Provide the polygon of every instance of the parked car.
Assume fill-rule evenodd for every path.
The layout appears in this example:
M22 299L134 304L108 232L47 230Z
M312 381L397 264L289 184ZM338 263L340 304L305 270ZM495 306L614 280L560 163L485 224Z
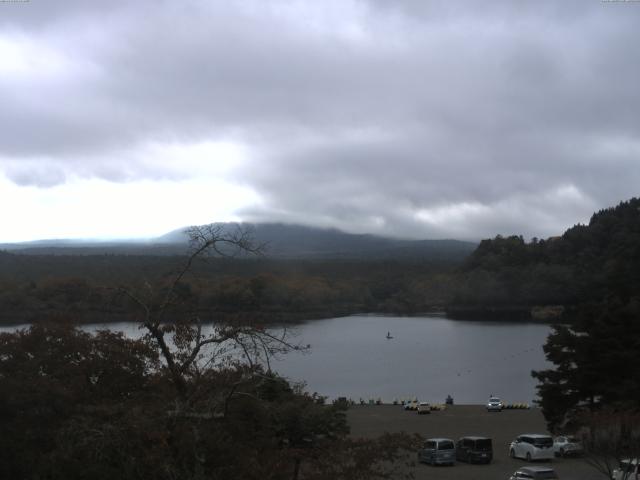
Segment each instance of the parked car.
M555 456L559 456L561 457L573 455L580 455L584 453L584 449L581 441L577 437L571 436L559 436L554 439L553 449Z
M491 463L493 454L492 449L492 440L486 437L472 436L467 436L459 439L456 444L456 460L463 461L469 463Z
M490 397L487 403L486 407L488 412L494 411L498 411L498 412L502 411L503 407L503 404L499 397Z
M454 441L446 438L430 438L425 441L422 449L418 450L418 461L428 463L433 465L438 464L444 464L453 465L455 462L455 453L456 453Z
M550 460L554 458L553 439L549 435L539 434L525 434L517 437L510 445L510 457L526 459L527 461L538 460Z
M413 400L405 403L403 408L405 409L403 410L417 410L418 406L418 402L417 400Z
M543 466L525 466L527 467L522 467L512 474L509 480L532 479L536 480L557 479L559 478L554 469L549 467Z
M638 459L625 459L620 462L620 466L613 471L612 480L636 480L640 479L640 463Z
M419 414L430 414L431 412L431 405L427 402L420 402L417 408L418 415Z

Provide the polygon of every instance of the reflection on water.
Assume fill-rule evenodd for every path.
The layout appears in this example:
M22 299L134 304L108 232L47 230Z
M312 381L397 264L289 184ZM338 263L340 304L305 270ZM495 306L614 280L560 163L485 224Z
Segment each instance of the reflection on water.
M347 317L310 321L295 327L296 343L312 345L309 353L293 352L273 362L273 369L294 381L306 381L308 389L333 398L339 396L368 399L380 397L387 401L397 398L417 397L422 400L441 403L450 393L457 403L484 403L490 394L501 396L505 402L531 402L535 395L535 381L530 374L531 370L548 367L541 348L549 332L549 325L528 323L504 323L451 320L439 316L419 317L401 317L358 315ZM87 330L107 328L124 332L127 336L138 337L143 333L134 322L86 325ZM0 331L14 330L21 326L12 326ZM386 338L389 331L391 338Z

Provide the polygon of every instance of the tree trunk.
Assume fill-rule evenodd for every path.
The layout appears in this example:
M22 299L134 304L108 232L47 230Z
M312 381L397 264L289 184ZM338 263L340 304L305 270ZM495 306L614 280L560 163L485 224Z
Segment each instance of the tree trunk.
M300 457L296 457L294 466L293 479L294 480L298 480L299 473L301 461Z

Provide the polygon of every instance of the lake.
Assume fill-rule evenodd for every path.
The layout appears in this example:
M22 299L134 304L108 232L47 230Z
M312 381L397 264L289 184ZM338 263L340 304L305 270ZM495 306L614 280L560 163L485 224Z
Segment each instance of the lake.
M551 328L545 324L451 320L442 316L402 317L375 315L356 315L347 317L308 321L295 327L295 342L312 345L309 353L293 352L273 362L272 368L293 381L306 381L308 390L333 398L341 396L367 400L380 398L387 402L397 399L417 397L421 400L442 403L448 394L452 395L456 403L484 403L490 394L499 396L506 402L531 402L535 397L535 381L530 374L531 370L549 368L541 349ZM108 328L122 331L133 337L141 335L135 323L112 323L101 325L90 325L87 329ZM1 328L4 332L18 327ZM388 331L393 338L386 339Z

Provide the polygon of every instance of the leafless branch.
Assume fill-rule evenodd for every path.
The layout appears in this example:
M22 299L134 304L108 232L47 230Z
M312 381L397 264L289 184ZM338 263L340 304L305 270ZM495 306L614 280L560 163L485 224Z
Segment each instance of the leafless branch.
M620 467L622 461L640 461L640 413L631 411L607 409L602 411L587 413L582 418L582 422L585 426L581 432L582 439L585 450L585 462L608 478L612 478L613 470Z
M204 257L211 253L225 257L232 257L241 254L260 255L265 247L254 243L251 230L241 225L229 226L220 224L190 227L185 232L189 240L189 253L184 264L177 270L157 304L153 286L149 282L145 282L146 295L135 295L129 288L121 287L118 291L123 294L144 312L144 319L141 323L158 347L179 393L186 398L189 379L197 378L200 374L199 360L206 354L213 355L211 347L233 344L239 347L245 354L245 360L252 369L264 361L269 372L271 368L270 358L274 355L292 350L301 350L305 348L293 344L287 339L286 330L280 335L276 335L262 328L244 325L213 325L213 331L204 336L201 319L196 314L189 320L167 324L162 320L169 309L176 305L177 291L188 273L193 271L196 260ZM172 333L171 342L165 336Z

